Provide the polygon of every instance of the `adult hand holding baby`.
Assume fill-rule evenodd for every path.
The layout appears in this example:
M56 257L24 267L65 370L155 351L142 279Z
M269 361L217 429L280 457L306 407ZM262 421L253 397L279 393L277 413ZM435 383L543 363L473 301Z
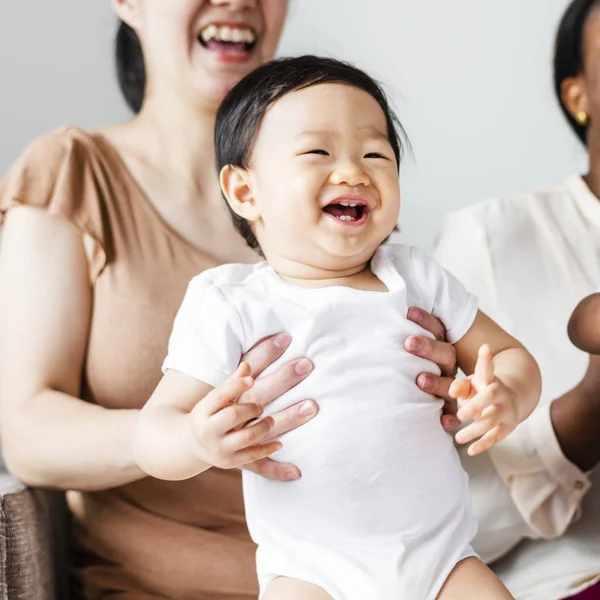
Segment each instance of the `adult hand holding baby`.
M255 378L253 389L243 395L239 402L255 402L263 406L268 404L299 383L313 371L313 365L306 359L300 359L289 362L275 372L266 376L259 376L268 366L282 355L289 345L291 338L286 334L280 334L255 346L245 354L242 360L250 366L250 375ZM302 425L317 415L319 405L313 400L304 400L272 415L273 423L269 437L274 438ZM242 466L244 470L252 471L269 479L287 481L299 478L300 472L297 467L288 463L280 463L266 457Z
M305 379L314 368L308 359L300 358L287 362L272 373L261 377L262 372L285 352L291 340L287 334L278 334L261 341L243 356L235 373L223 383L214 387L176 369L167 368L166 373L140 415L134 437L134 452L137 462L146 474L168 480L179 480L191 478L214 466L224 469L246 468L268 478L286 481L298 479L301 473L294 465L276 462L266 458L281 448L281 443L273 439L307 422L317 414L317 404L311 400L304 400L262 419L264 407Z
M437 376L431 373L421 373L417 379L417 384L420 389L427 393L437 396L445 401L441 419L442 426L447 431L452 431L460 425L460 420L456 417L457 409L457 400L450 397L449 391L457 371L456 351L453 345L446 341L446 333L444 325L439 319L423 310L412 306L408 312L407 318L417 324L434 335L435 339L424 336L409 336L405 342L405 349L410 353L436 363L441 371L441 375Z

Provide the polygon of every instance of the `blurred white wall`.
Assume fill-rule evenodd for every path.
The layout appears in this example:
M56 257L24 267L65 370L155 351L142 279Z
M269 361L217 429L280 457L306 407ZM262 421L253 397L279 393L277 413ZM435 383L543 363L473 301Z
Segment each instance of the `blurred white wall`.
M551 185L562 180L572 170L585 168L583 152L563 121L552 92L551 75L552 44L557 23L569 0L291 0L291 15L281 48L281 54L320 53L346 59L366 69L385 83L414 146L414 160L408 159L402 172L404 205L401 223L403 240L429 247L445 211L493 195L502 195ZM114 80L112 46L116 22L109 0L40 2L31 0L1 0L0 5L0 174L31 139L67 121L88 128L127 117Z

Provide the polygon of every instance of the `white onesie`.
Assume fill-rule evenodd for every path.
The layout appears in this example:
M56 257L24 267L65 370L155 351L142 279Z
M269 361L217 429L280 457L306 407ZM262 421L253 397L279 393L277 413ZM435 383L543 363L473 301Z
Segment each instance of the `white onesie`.
M468 331L477 313L477 300L449 273L417 249L402 245L381 246L371 260L371 269L390 292L361 291L347 287L305 288L286 282L265 262L254 265L226 265L206 271L192 280L176 319L163 369L177 369L216 387L236 370L242 354L266 336L285 331L292 336L291 347L266 373L297 357L308 357L316 367L307 379L268 406L265 415L307 398L318 401L319 414L306 424L282 436L283 448L272 458L298 465L303 477L294 482L274 482L245 471L243 477L247 521L252 538L258 544L257 567L262 596L269 582L279 575L300 579L320 586L336 600L434 600L455 563L473 554L470 544L477 528L470 508L468 482L450 437L439 424L442 402L419 390L415 382L419 372L440 373L435 364L405 352L404 342L408 335L430 335L406 318L408 308L415 305L439 317L446 326L448 341L455 343Z

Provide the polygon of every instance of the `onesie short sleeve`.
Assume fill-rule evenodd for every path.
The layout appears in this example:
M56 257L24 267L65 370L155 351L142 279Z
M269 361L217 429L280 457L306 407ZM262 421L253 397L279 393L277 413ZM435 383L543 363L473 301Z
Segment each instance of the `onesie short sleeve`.
M208 271L196 277L190 282L182 304L176 316L168 347L168 354L163 364L163 372L170 369L182 372L215 387L225 382L236 371L245 345L242 324L236 309L226 297L220 288L209 280Z
M468 331L476 318L478 310L478 299L471 294L459 280L434 260L417 248L410 247L410 265L415 284L421 297L423 308L441 320L446 329L447 341L453 344L460 340Z
M477 315L478 299L469 293L463 284L437 262L417 248L400 244L395 245L391 244L380 247L378 252L391 262L394 268L405 280L411 297L410 302L430 313L442 321L446 330L446 338L452 345L459 341L469 330Z
M105 236L102 213L102 187L98 179L98 166L94 161L84 135L75 128L64 127L33 142L9 169L0 182L0 226L10 208L25 205L43 208L49 213L65 219L78 228L92 242L91 261L91 276L94 281L106 263Z

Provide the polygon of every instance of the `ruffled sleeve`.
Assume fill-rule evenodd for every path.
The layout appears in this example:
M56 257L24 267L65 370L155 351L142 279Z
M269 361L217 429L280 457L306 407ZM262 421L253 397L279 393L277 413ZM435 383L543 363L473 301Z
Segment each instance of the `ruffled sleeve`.
M76 128L64 127L33 142L9 169L0 182L0 225L4 222L7 212L12 208L25 205L44 208L51 214L64 218L86 235L86 247L90 259L91 277L94 282L106 264L107 258L106 242L107 232L103 224L103 186L98 176L98 165L87 142Z

